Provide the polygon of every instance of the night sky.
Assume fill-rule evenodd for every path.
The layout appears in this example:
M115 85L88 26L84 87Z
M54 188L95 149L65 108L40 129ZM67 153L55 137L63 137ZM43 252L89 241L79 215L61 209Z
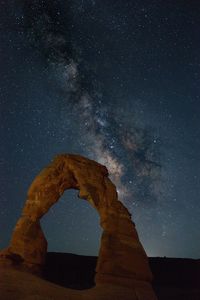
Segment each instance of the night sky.
M21 212L29 185L42 168L46 166L57 153L76 153L95 160L107 166L111 178L117 187L120 199L131 212L142 243L149 256L164 256L200 258L200 127L200 2L193 0L172 1L150 0L68 0L50 0L4 1L0 0L0 126L0 181L0 248L7 246L14 226ZM49 244L49 251L68 252L89 255L97 255L101 233L98 213L84 200L77 199L77 191L70 190L66 192L42 219L42 226Z

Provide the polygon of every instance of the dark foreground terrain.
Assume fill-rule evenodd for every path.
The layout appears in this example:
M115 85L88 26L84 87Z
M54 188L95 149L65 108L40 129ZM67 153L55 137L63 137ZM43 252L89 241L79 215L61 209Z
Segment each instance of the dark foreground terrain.
M153 286L159 300L200 300L200 260L171 258L149 258L151 269L154 277ZM47 259L44 272L44 278L52 282L65 287L75 289L87 289L94 286L95 269L97 258L89 256L84 256L62 253L50 253L47 254Z

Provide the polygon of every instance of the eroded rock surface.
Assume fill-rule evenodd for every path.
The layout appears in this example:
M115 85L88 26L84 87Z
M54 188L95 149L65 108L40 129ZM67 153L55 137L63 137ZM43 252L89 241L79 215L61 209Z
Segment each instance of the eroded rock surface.
M78 189L80 198L88 200L93 207L99 212L100 218L100 224L103 229L95 280L96 286L107 285L123 286L134 290L135 299L146 300L156 299L151 286L152 274L150 270L146 254L139 240L134 224L131 220L131 215L119 200L115 186L108 177L108 172L106 168L96 162L77 155L65 154L56 157L34 180L29 189L27 198L21 215L14 229L9 247L0 253L1 261L8 262L12 265L18 266L19 269L25 269L31 272L37 272L41 270L45 261L45 257L47 249L47 242L40 226L40 219L67 189Z

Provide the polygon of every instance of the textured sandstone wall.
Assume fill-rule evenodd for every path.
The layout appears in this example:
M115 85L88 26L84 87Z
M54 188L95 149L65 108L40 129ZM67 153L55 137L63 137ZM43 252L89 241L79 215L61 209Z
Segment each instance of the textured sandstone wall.
M125 286L134 289L138 286L139 294L146 293L144 297L139 299L144 299L149 300L154 299L150 284L152 277L146 254L139 240L134 224L131 220L131 216L128 211L119 200L115 187L108 177L108 172L106 168L96 162L77 155L67 154L58 156L35 178L28 191L27 199L24 206L22 213L14 229L10 244L8 248L1 252L1 257L8 258L19 267L24 268L32 272L37 272L41 270L44 263L47 249L47 242L40 226L40 220L43 215L47 213L50 207L59 200L64 191L71 188L79 190L79 197L88 200L95 209L99 212L100 218L100 224L103 229L95 280L97 285L108 284Z

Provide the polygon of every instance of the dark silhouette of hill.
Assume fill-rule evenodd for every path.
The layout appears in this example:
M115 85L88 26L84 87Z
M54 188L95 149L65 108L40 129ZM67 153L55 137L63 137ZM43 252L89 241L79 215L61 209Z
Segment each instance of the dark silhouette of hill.
M154 277L153 285L159 300L200 300L200 260L176 258L164 258L157 257L149 259L150 266ZM86 256L64 253L48 252L43 275L45 279L62 286L74 289L87 289L94 286L95 266L96 268L97 257L90 256Z
M184 288L186 287L191 288L200 288L200 260L191 259L177 258L158 258L149 258L150 267L154 276L154 282L153 282L155 286L172 286Z
M64 253L49 252L47 255L46 262L44 270L44 278L52 282L68 288L79 289L85 289L93 287L95 285L94 280L96 263L97 261L97 257L89 256L84 256L73 254Z

